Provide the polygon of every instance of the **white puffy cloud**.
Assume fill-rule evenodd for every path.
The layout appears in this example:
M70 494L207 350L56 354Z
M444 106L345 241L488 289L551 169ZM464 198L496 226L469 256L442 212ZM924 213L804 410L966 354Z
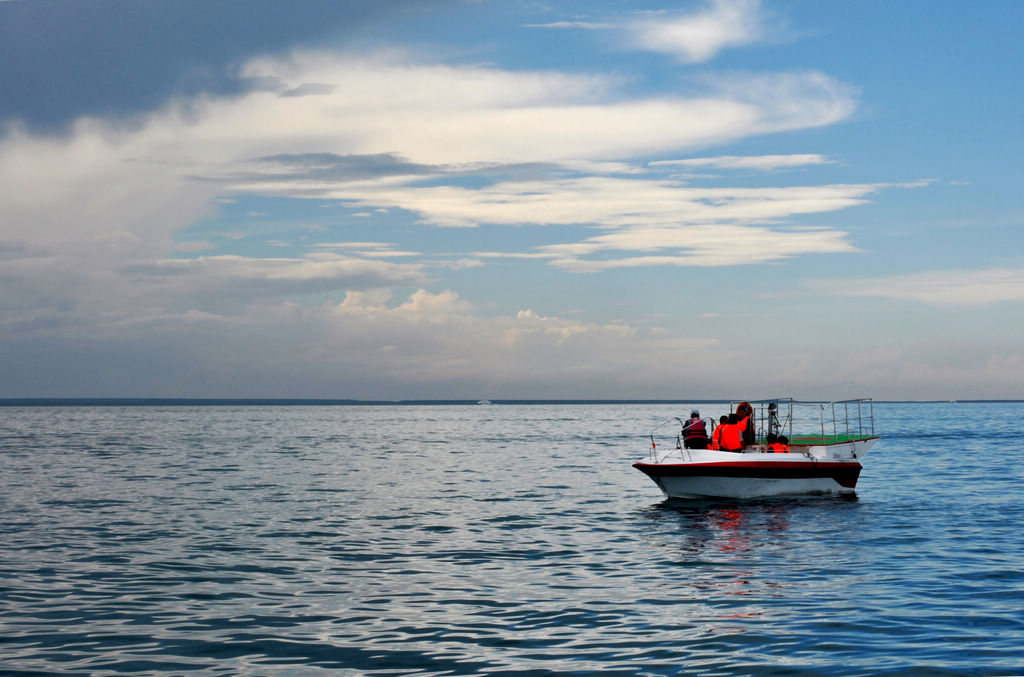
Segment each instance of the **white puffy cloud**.
M432 294L424 289L420 289L412 294L408 301L398 306L394 312L414 314L424 318L435 319L469 311L471 306L460 299L456 293L450 290L446 290L438 294Z
M715 340L667 336L664 332L643 330L616 323L605 324L541 315L527 308L512 315L478 316L472 307L450 290L435 294L420 289L405 302L388 308L380 297L352 295L320 320L336 348L321 355L326 368L358 369L357 380L374 373L384 383L397 380L435 392L457 393L463 398L485 390L488 395L507 397L578 397L581 387L615 387L618 392L639 394L664 385L666 370L673 371L682 359L703 362L717 344Z
M665 53L687 63L706 62L724 48L745 46L760 41L765 35L764 17L758 0L711 0L698 11L685 14L675 14L664 12L656 12L631 21L627 27L633 47Z
M691 11L644 11L624 19L600 21L566 20L526 25L531 28L554 29L576 29L605 31L618 35L627 48L657 52L668 55L683 63L698 63L708 61L724 49L740 47L778 38L781 26L761 8L760 0L707 0Z

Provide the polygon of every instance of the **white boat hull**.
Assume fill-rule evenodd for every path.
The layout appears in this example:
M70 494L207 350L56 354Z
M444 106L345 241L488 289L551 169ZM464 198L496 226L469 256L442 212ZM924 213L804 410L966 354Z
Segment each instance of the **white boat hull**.
M831 478L754 478L688 477L666 477L655 480L667 498L692 499L731 498L750 498L807 494L850 493L855 489L844 487Z
M691 499L726 498L748 498L803 494L849 493L854 491L862 466L858 460L878 439L868 438L841 444L798 447L791 453L782 454L764 453L757 449L739 453L708 450L677 450L651 462L638 462L633 465L653 480L668 498Z

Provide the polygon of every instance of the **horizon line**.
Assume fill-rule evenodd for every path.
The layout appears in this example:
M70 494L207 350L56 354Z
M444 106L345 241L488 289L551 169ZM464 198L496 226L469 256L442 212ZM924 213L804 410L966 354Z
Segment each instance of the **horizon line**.
M507 405L562 405L566 404L589 405L614 404L726 404L740 400L695 398L647 399L617 398L569 398L547 399L516 398L491 400L485 399L425 399L367 400L348 398L197 397L27 397L22 398L0 398L0 406L8 407L25 406L418 406ZM1024 399L993 399L879 399L872 402L879 403L1008 403L1024 402Z

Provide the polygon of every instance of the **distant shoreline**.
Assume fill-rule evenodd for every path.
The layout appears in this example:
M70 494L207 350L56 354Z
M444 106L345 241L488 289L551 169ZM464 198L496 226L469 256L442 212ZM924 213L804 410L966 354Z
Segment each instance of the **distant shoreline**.
M618 405L725 404L735 400L704 399L497 399L481 405L479 400L372 400L313 398L0 398L0 407L139 406L427 406L560 405ZM875 400L875 404L944 404L1015 403L1024 402L1018 399L966 399L954 401L942 400Z

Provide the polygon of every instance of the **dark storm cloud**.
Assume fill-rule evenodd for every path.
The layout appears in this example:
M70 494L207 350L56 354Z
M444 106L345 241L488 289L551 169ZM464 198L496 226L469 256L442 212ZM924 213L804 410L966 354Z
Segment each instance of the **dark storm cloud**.
M237 77L237 68L248 56L284 50L301 43L326 43L360 36L369 26L403 19L413 10L429 9L447 3L437 1L387 0L344 2L333 0L305 0L296 3L279 0L172 0L91 0L85 3L60 0L14 0L0 3L0 122L19 121L34 130L58 130L81 115L126 116L160 107L170 96L209 92L228 95L266 86ZM293 90L292 96L324 93L315 84Z

